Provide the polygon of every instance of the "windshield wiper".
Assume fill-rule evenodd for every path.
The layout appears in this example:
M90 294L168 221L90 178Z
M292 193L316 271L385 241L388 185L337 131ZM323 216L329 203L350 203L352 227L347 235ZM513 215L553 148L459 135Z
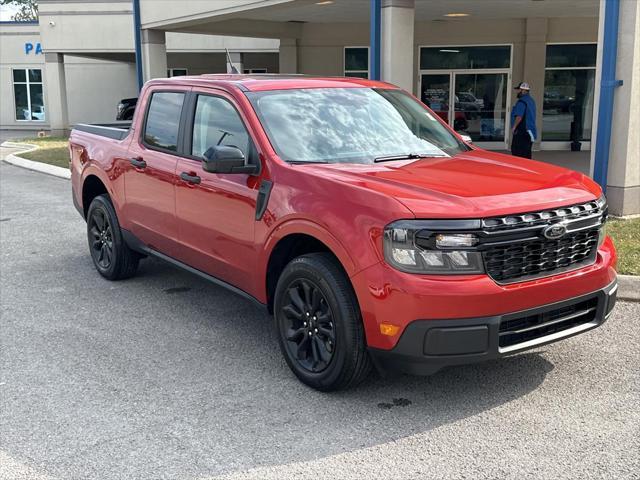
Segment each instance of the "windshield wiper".
M443 155L420 154L414 153L407 153L409 154L404 154L378 157L374 159L375 164L376 163L389 161L402 160L408 160L426 158L443 157Z
M331 162L320 160L312 160L308 161L296 160L288 160L287 163L296 165L309 164L327 164Z

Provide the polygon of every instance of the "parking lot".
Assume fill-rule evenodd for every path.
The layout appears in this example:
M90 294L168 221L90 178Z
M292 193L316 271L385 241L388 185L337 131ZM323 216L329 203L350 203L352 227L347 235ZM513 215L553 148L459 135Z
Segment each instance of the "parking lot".
M371 478L640 478L640 303L621 303L604 327L569 340L500 361L448 370L428 378L406 376L385 378L375 375L356 390L326 395L306 388L295 379L281 357L270 317L247 301L202 280L154 260L143 261L138 277L111 284L95 273L87 248L83 221L72 206L69 181L0 164L1 228L0 288L2 311L0 332L0 478L50 479Z

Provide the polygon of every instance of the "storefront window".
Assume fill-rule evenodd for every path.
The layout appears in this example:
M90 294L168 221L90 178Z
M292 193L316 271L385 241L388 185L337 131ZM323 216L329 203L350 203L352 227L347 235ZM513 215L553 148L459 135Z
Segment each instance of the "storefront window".
M547 53L544 95L542 141L590 141L593 113L595 83L596 44L570 44L568 45L547 45Z
M511 46L501 46L431 47L428 48L424 47L420 49L420 70L448 69L476 69L499 68L510 68Z
M13 69L13 76L15 108L15 117L17 121L45 121L45 116L44 97L43 93L42 74L41 69Z
M369 76L369 47L346 47L344 55L344 75L348 77L354 77L367 79Z

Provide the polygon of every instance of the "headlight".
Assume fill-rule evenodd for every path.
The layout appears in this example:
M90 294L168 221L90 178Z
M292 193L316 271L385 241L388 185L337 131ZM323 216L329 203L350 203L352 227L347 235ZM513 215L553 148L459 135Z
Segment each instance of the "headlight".
M393 267L403 272L429 274L475 274L484 272L481 253L473 249L478 242L478 238L474 234L441 232L433 228L444 224L444 222L419 221L399 221L386 226L384 233L384 252L385 260Z

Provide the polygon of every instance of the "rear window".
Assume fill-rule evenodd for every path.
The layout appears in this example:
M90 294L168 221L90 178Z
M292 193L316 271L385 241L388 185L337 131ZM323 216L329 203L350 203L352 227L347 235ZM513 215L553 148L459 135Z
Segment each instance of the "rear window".
M159 92L153 94L151 98L147 116L144 134L144 141L146 145L153 147L171 151L177 151L178 135L181 115L185 94L177 92Z

